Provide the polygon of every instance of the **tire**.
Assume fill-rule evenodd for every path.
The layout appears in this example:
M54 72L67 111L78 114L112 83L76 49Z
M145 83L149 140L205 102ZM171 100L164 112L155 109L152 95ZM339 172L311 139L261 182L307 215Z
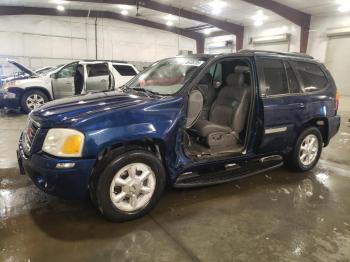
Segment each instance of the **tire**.
M104 217L113 222L121 222L135 219L144 216L153 208L160 198L164 190L166 182L166 174L161 161L156 156L149 152L144 150L134 150L118 155L114 154L114 157L110 157L108 163L100 174L96 182L96 188L90 192L96 196L90 197L95 201ZM142 177L147 177L143 180L141 180ZM101 163L106 162L102 160Z
M37 108L45 103L49 101L49 99L46 94L41 91L37 90L28 90L30 91L26 91L22 96L21 101L21 107L24 112L28 114L29 113L33 110ZM29 102L29 99L33 100L32 101L31 105Z
M295 171L302 172L308 171L312 169L317 163L320 157L322 151L323 145L323 141L322 136L319 130L314 127L310 127L303 131L299 136L297 140L294 148L287 160L287 163L290 168ZM314 140L315 139L313 144L309 146L309 142ZM304 148L309 148L307 149L301 149Z

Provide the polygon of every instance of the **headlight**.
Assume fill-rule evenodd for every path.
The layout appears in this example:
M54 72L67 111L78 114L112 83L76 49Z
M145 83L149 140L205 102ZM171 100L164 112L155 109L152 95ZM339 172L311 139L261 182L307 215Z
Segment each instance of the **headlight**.
M59 128L54 128L49 130L45 138L42 148L43 151L49 154L60 157L81 157L84 143L84 134L78 131L73 129Z
M14 87L16 85L16 81L12 81L8 82L5 82L4 86L3 84L3 89L7 89L11 87Z

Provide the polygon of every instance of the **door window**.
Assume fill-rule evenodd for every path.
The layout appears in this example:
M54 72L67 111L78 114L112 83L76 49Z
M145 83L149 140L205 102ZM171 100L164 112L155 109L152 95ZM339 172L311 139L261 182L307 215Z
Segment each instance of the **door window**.
M77 64L75 63L73 64L68 65L61 70L57 73L57 78L67 78L74 77L76 70Z
M106 64L89 64L91 65L87 65L88 78L89 77L107 76L109 76L109 70Z
M301 92L299 84L295 74L293 70L293 69L289 63L290 62L287 62L285 63L286 67L287 77L288 81L289 91L291 93L299 93Z
M297 61L292 61L292 64L296 70L300 77L305 92L313 92L318 91L326 87L328 83L327 77L318 65L314 63L305 62Z
M114 64L113 66L116 71L122 76L134 76L138 73L134 70L134 68L128 65L118 65Z
M265 58L259 60L260 64L262 68L265 80L265 87L261 87L260 91L262 95L271 96L269 95L274 95L287 94L289 93L286 74L283 62L282 60Z

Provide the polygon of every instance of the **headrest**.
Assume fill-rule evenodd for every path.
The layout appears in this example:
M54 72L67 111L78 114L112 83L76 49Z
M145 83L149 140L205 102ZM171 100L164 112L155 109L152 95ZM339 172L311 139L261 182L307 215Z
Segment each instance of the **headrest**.
M208 85L212 83L212 77L210 73L206 73L200 81L199 84Z
M235 68L235 73L249 73L250 71L250 70L249 66L243 66L237 65Z
M240 87L243 86L244 82L244 77L243 73L232 73L228 75L226 79L226 83L228 86L232 86L236 87L236 86Z

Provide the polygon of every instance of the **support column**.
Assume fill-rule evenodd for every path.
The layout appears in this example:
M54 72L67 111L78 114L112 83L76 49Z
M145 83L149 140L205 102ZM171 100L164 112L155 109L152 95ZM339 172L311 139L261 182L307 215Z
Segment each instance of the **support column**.
M196 39L196 48L197 54L203 54L204 52L205 39L203 38L200 38Z

